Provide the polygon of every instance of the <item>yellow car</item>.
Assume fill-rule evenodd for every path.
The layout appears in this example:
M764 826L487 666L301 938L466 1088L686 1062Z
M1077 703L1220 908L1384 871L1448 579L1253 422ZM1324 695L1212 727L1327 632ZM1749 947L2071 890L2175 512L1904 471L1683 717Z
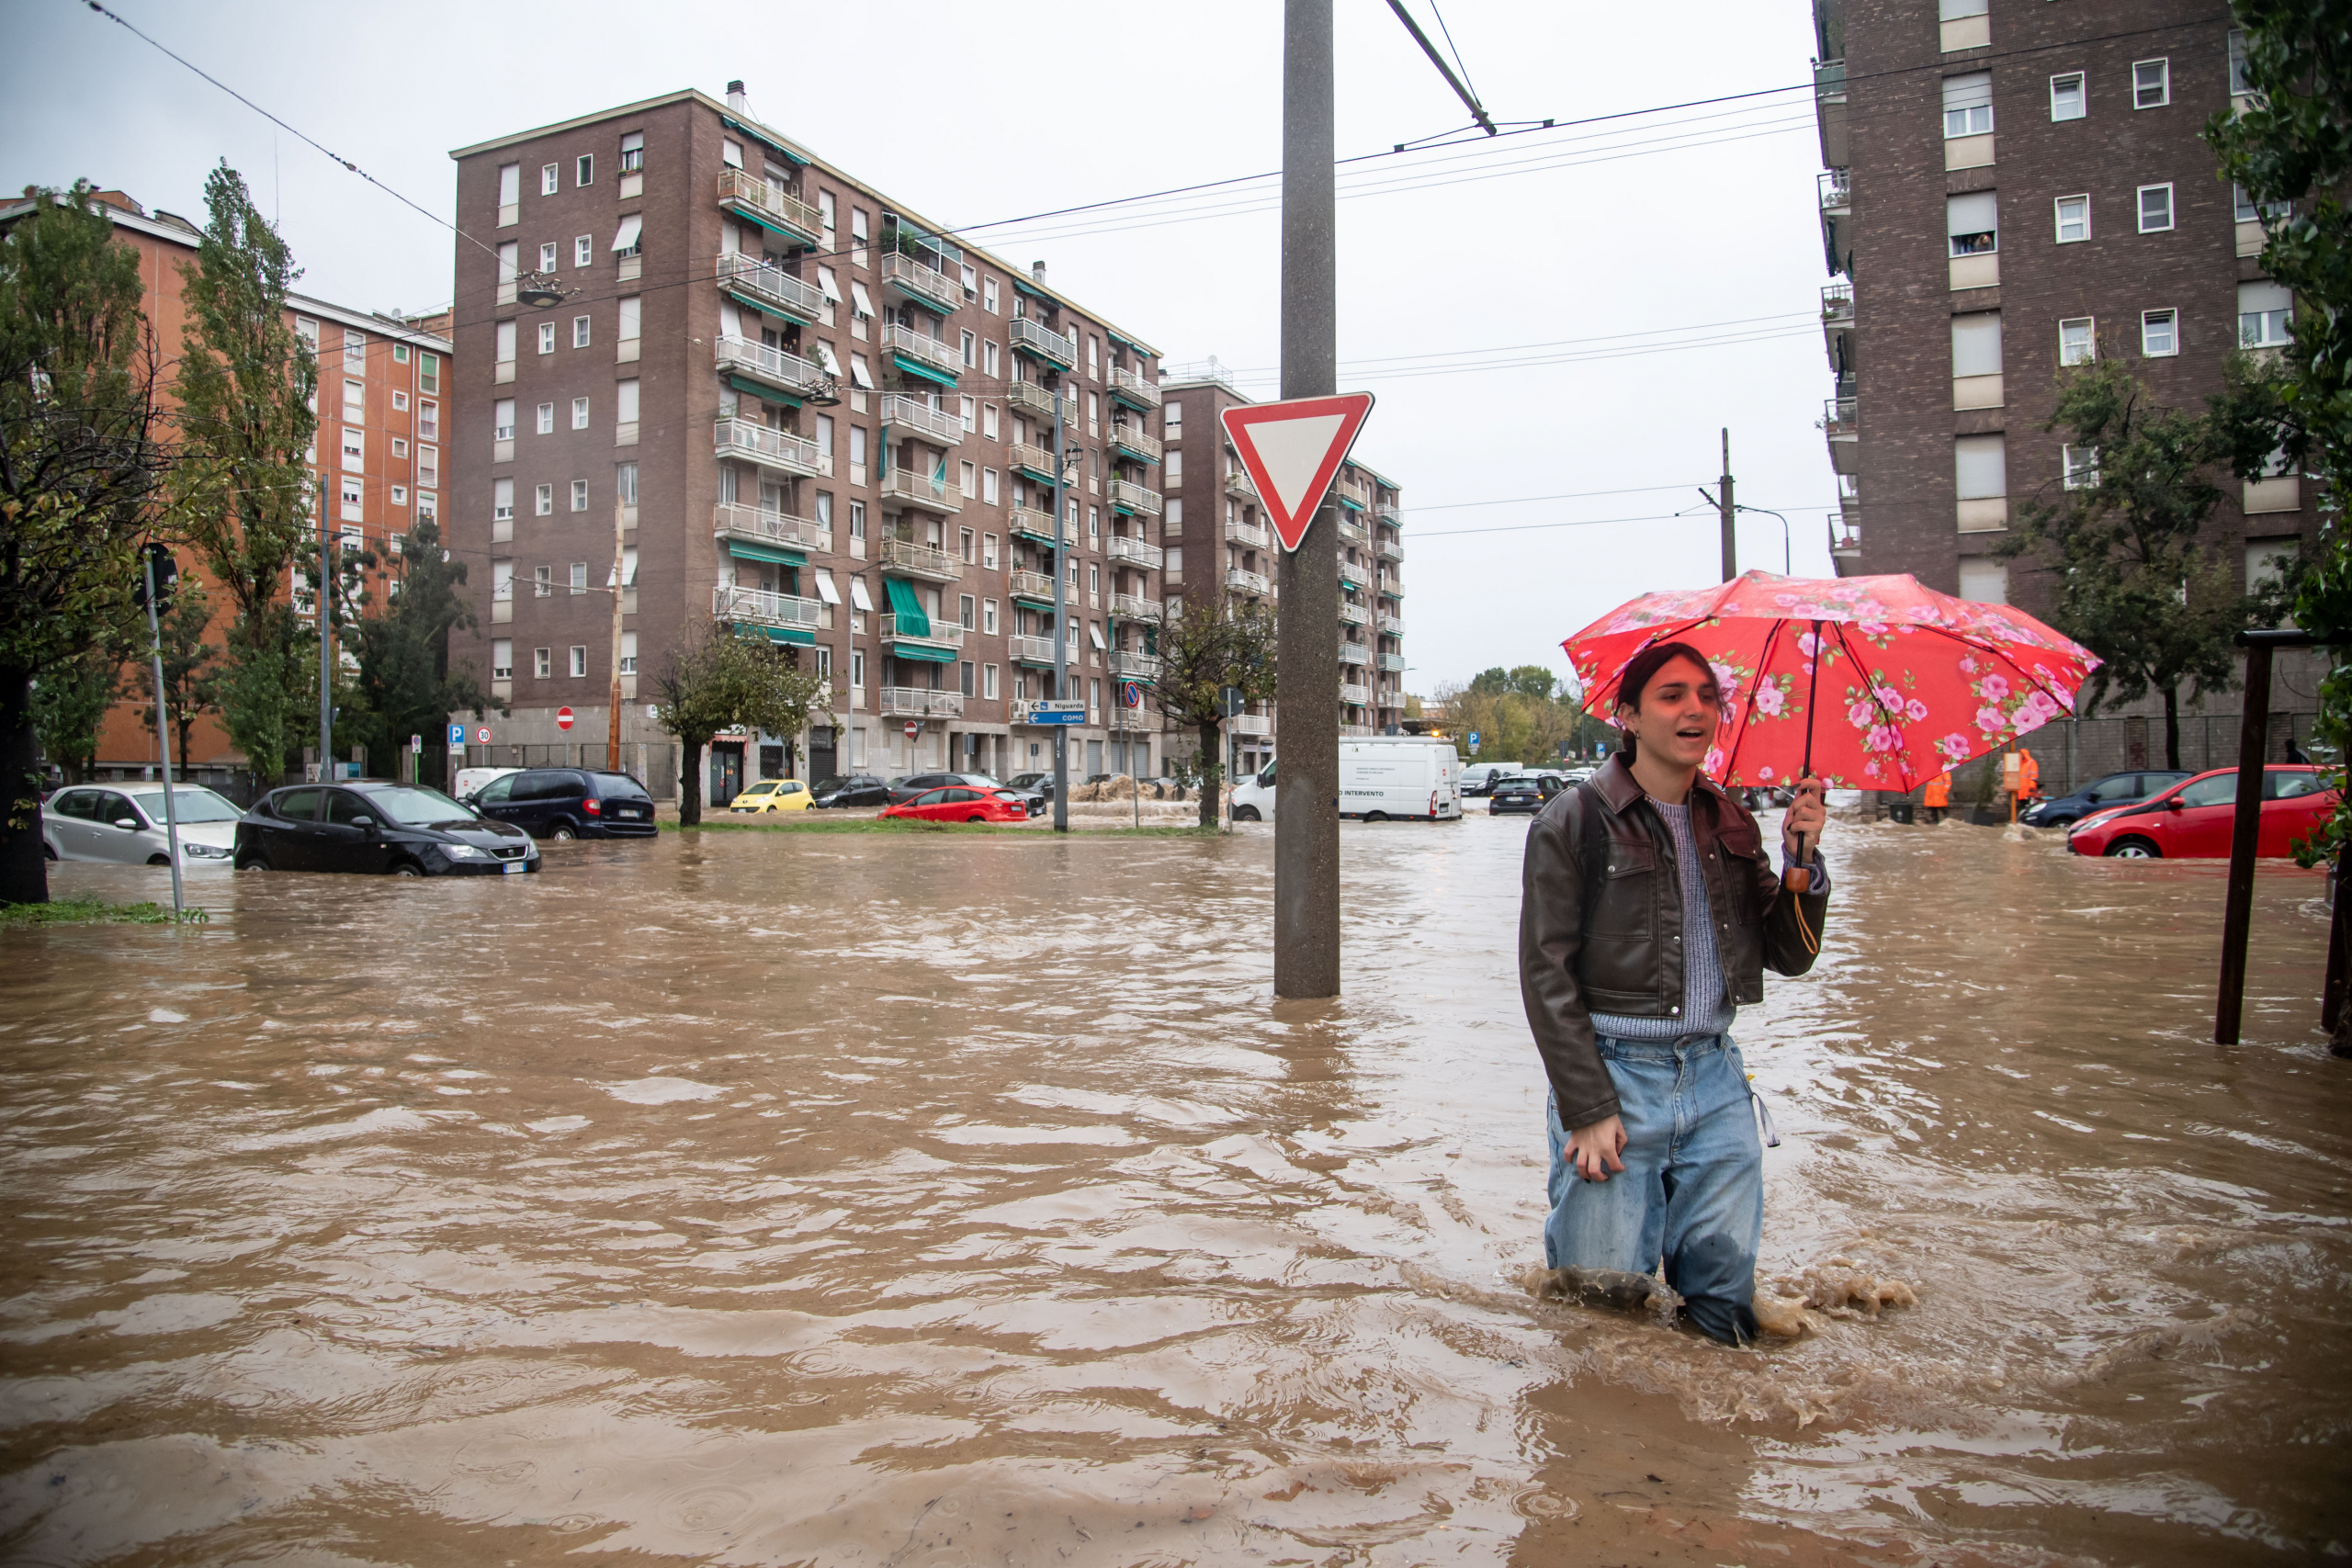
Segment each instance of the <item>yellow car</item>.
M811 803L811 795L805 783L793 779L769 779L752 782L733 797L729 807L729 813L751 814L807 810Z

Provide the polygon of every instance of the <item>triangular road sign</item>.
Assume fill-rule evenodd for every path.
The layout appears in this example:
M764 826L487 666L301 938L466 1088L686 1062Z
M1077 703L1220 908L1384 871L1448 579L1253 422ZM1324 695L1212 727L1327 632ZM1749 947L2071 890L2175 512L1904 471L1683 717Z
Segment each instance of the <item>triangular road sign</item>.
M1374 405L1373 394L1359 392L1227 409L1221 416L1227 436L1232 441L1285 550L1295 551Z

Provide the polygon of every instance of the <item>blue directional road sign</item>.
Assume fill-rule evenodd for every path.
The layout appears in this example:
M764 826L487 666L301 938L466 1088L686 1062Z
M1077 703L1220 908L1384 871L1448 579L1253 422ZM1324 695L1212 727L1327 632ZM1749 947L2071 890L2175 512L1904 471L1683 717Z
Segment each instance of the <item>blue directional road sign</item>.
M1086 705L1081 699L1046 699L1031 703L1026 720L1032 724L1072 726L1082 724L1086 717Z

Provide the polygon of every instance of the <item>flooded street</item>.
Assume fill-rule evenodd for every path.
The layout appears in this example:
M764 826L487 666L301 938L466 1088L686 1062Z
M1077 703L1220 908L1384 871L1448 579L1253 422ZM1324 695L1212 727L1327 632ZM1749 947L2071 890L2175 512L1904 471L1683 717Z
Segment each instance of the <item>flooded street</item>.
M2322 878L2267 862L2258 886L2245 1047L2210 1044L2222 863L2086 862L1984 829L1833 825L1830 940L1812 977L1770 985L1737 1032L1783 1139L1768 1156L1764 1273L1853 1270L1908 1281L1919 1301L1746 1352L1529 1293L1544 1204L1544 1087L1517 994L1520 820L1345 829L1346 998L1329 1008L1270 1002L1271 829L1224 840L714 833L549 849L543 876L445 884L249 873L193 882L209 926L67 928L0 933L0 1160L8 1195L0 1271L0 1560L34 1563L749 1563L2265 1562L2351 1550L2352 1065L2327 1057L2315 1020L2325 925ZM152 873L71 865L58 889L155 897Z

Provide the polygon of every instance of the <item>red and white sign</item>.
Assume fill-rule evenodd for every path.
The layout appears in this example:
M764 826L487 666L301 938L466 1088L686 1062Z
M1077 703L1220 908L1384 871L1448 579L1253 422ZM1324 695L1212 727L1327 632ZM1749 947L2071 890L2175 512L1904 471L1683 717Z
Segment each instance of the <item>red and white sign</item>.
M1373 394L1360 392L1227 409L1220 417L1284 549L1297 550L1306 529L1374 405Z
M487 727L481 727L476 733L477 743L487 745L492 742L492 729Z
M573 725L575 717L573 711L568 706L559 707L556 716L556 722L560 730L568 731Z
M911 741L918 738L922 728L920 721L910 719L904 725L904 733L907 739Z

